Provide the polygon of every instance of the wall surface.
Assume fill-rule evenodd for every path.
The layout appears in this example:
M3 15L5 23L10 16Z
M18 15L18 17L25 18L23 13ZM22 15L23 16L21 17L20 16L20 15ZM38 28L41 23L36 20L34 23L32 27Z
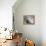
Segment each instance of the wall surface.
M21 3L18 3L17 4L13 6L14 18L15 19L14 25L15 24L15 27L18 30L18 32L22 32L25 38L31 39L35 41L36 44L36 46L41 46L41 0L22 0L22 2ZM35 16L35 24L34 25L25 25L25 24L23 24L23 17L24 15L34 15ZM18 2L20 2L18 1ZM21 0L20 0L21 1ZM17 6L16 5L17 5Z
M0 27L6 27L10 29L12 28L12 7L16 1L17 0L0 0Z
M46 0L42 0L41 3L41 34L42 42L42 46L46 46Z
M0 0L0 32L1 34L0 34L0 38L5 38L5 36L8 36L9 35L10 36L10 33L7 29L7 32L4 31L4 29L3 30L1 29L2 26L3 28L5 27L8 28L10 30L12 29L12 15L14 15L12 14L12 7L16 1L16 0ZM6 37L9 38L9 37ZM3 31L3 32L2 31ZM1 32L2 32L2 33Z

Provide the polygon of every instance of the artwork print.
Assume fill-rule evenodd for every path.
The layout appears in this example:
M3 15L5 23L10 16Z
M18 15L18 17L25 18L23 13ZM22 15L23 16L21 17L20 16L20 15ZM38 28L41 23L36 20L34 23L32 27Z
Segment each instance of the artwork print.
M24 24L35 24L35 16L33 15L25 15L23 21Z

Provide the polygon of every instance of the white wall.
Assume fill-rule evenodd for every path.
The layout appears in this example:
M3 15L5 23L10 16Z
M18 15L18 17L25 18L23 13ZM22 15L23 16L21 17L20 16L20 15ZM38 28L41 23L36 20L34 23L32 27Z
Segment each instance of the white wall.
M46 46L46 0L42 0L40 1L40 0L32 0L32 1L30 0L30 2L27 1L27 2L24 1L24 2L23 1L21 3L17 3L13 6L13 11L15 16L15 26L17 30L20 32L23 32L24 36L28 38L34 39L36 41L38 46L39 46L39 43L43 45L40 45L40 46ZM32 25L25 25L23 24L23 17L24 15L32 15L32 14L35 15L35 25L32 26ZM20 0L21 1L21 0ZM18 1L19 2L19 1ZM28 2L28 3L27 2ZM28 35L27 35L28 34ZM30 37L31 36L31 37Z
M15 4L13 7L13 10L16 10L14 11L15 21L15 27L18 31L23 33L25 38L28 37L26 38L31 39L35 41L36 45L37 46L42 46L40 45L41 43L41 33L40 35L41 31L41 0L23 0L22 3L18 4L17 3L17 8ZM35 15L35 24L33 25L24 25L23 22L23 16L26 15Z
M41 3L41 34L42 42L42 46L46 46L46 0L42 0Z
M9 27L12 28L12 6L13 6L13 4L16 2L16 0L0 0L0 26L7 27L9 28ZM41 0L41 3L42 5L41 5L41 9L43 10L41 12L43 13L41 14L41 22L42 24L41 24L42 30L41 30L41 37L42 39L41 39L42 40L42 46L46 46L46 36L45 36L46 35L46 0ZM27 33L27 32L30 33L31 37L34 36L34 34L35 34L35 36L37 35L35 33L39 32L40 30L39 31L34 31L34 30L37 30L39 26L38 26L39 24L36 26L36 25L33 26L31 27L31 25L23 25L23 21L22 20L20 20L19 24L17 23L17 25L16 26L20 26L17 28L20 32L23 32L25 34L25 32ZM20 14L16 13L17 15L20 15L16 17L17 19L20 18L19 16L21 16L21 19L23 18L23 16L21 16L21 15L23 15L24 12L24 16L27 13L27 14L31 14L30 11L28 13L23 11L22 9L19 8L20 10L22 10L23 12L21 12L21 15ZM40 14L39 17L38 17L39 12L37 10L38 14L37 15L35 14L36 18L38 17L39 20ZM32 0L33 1L33 6L32 7L36 7L34 6L35 5L34 3L36 2L34 0ZM31 7L29 9L27 9L27 11L30 10ZM37 27L37 29L33 27ZM39 2L37 3L39 5ZM39 6L38 6L38 9L39 9ZM26 8L26 6L24 8ZM23 7L23 6L20 6ZM37 38L39 39L38 37ZM21 24L19 25L19 24ZM31 30L31 32L30 31ZM31 34L31 33L33 33ZM23 4L24 5L24 4ZM25 4L26 5L26 4ZM37 7L37 6L36 6ZM28 7L27 8L28 8ZM25 10L26 11L26 10ZM34 10L35 11L35 10ZM18 12L18 11L17 11ZM33 12L33 11L32 11ZM19 12L20 13L20 12ZM35 12L36 13L36 12ZM17 20L18 21L18 20ZM22 21L22 22L21 21ZM21 23L20 22L21 22ZM37 26L38 26L38 27ZM31 28L30 27L31 27ZM33 30L33 31L32 31Z
M12 28L12 7L16 1L17 0L0 0L0 27L6 27L10 29Z

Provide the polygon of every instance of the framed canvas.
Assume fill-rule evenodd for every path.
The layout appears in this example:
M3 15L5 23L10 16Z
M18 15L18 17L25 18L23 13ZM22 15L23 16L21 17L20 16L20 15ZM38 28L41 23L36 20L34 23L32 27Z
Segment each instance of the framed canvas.
M26 24L31 24L31 25L35 24L35 16L33 15L25 15L23 18L23 23Z

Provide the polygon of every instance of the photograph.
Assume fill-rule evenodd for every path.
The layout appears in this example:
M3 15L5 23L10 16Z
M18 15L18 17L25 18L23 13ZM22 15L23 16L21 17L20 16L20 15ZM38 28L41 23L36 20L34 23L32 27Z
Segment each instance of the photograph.
M31 24L31 25L35 24L35 16L33 15L25 15L23 18L23 23L26 24Z

